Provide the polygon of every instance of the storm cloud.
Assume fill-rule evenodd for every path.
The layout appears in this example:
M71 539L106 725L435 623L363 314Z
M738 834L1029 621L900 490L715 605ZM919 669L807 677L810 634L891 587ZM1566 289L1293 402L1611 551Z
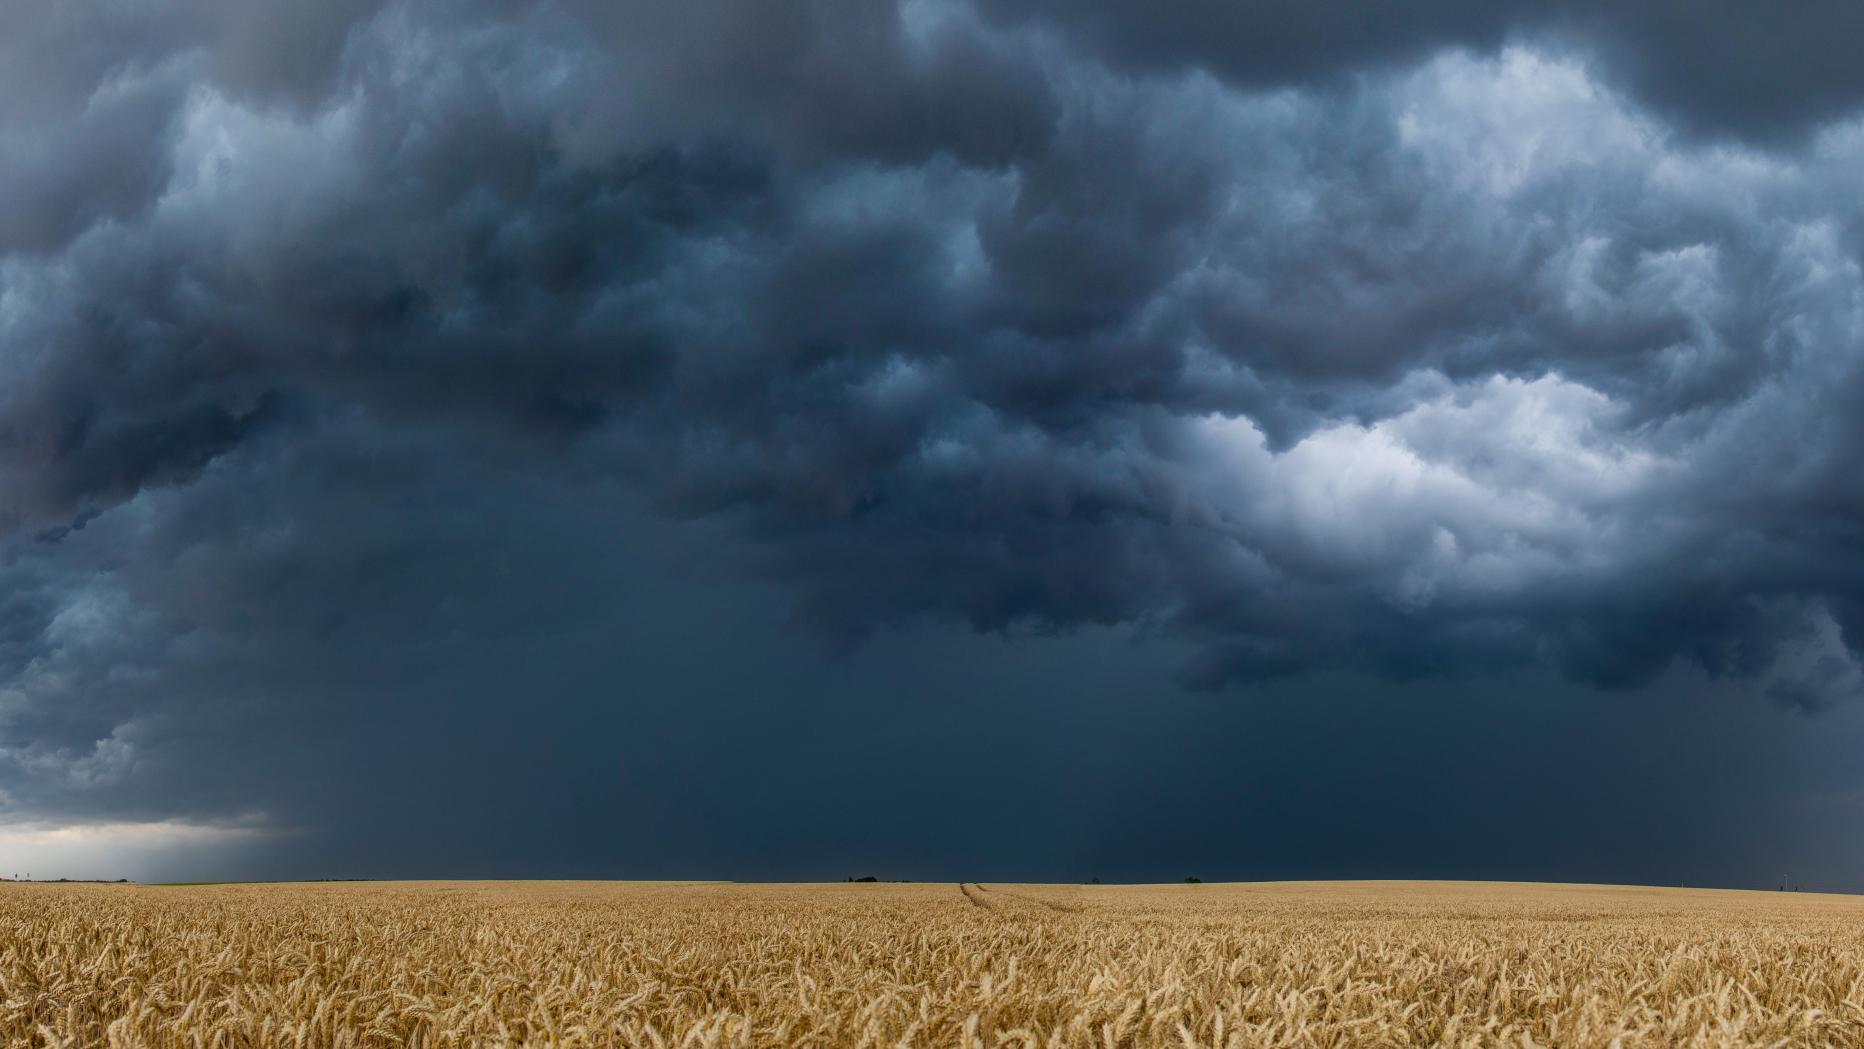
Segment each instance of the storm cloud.
M416 736L435 762L486 759L518 697L629 679L599 653L620 593L637 586L630 537L679 522L678 563L773 587L813 644L844 652L929 623L989 634L1121 636L1169 654L1176 685L1232 696L1322 672L1451 686L1475 673L1619 690L1686 673L1779 708L1827 712L1864 690L1864 415L1863 74L1839 45L1858 35L1852 6L1822 3L1784 23L1747 5L1574 5L1557 15L1463 2L1305 12L1232 4L864 3L285 3L84 3L0 8L0 790L14 819L316 823L337 804L300 786L330 764L388 762Z

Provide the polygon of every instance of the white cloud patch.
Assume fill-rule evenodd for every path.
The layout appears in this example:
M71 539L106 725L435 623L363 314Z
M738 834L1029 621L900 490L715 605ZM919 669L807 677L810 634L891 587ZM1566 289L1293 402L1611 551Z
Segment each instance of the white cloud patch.
M1460 596L1531 598L1535 588L1562 577L1607 571L1624 550L1623 514L1660 477L1662 457L1617 437L1610 424L1619 409L1602 394L1553 375L1530 381L1496 378L1453 390L1372 425L1338 424L1316 431L1285 451L1271 452L1262 433L1246 418L1208 417L1195 427L1208 452L1201 468L1216 513L1241 541L1293 575L1362 580L1386 589L1411 610Z

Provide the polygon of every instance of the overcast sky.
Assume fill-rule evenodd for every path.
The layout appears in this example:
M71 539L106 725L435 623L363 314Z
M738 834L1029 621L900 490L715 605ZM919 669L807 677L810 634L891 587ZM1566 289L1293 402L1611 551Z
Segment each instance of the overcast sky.
M159 878L430 876L1040 879L1494 877L1864 889L1864 69L1864 6L1830 0L1779 13L1743 3L1294 5L1036 0L768 3L0 0L0 874Z

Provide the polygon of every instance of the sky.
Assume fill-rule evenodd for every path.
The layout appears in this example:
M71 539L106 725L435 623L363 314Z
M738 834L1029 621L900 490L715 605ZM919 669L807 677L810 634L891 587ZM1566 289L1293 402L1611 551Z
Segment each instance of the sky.
M0 874L171 880L350 877L1122 880L1439 877L1864 889L1864 193L1864 7L1826 0L1779 13L1732 3L1133 4L1099 0L181 1L0 0Z

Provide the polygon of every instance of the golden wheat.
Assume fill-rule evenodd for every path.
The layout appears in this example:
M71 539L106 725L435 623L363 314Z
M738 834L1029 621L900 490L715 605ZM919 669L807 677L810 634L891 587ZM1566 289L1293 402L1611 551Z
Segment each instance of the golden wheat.
M1625 888L1403 883L1134 887L541 883L411 883L176 887L0 885L0 1040L18 1046L384 1047L509 1046L1324 1046L1864 1046L1864 903L1849 897Z

